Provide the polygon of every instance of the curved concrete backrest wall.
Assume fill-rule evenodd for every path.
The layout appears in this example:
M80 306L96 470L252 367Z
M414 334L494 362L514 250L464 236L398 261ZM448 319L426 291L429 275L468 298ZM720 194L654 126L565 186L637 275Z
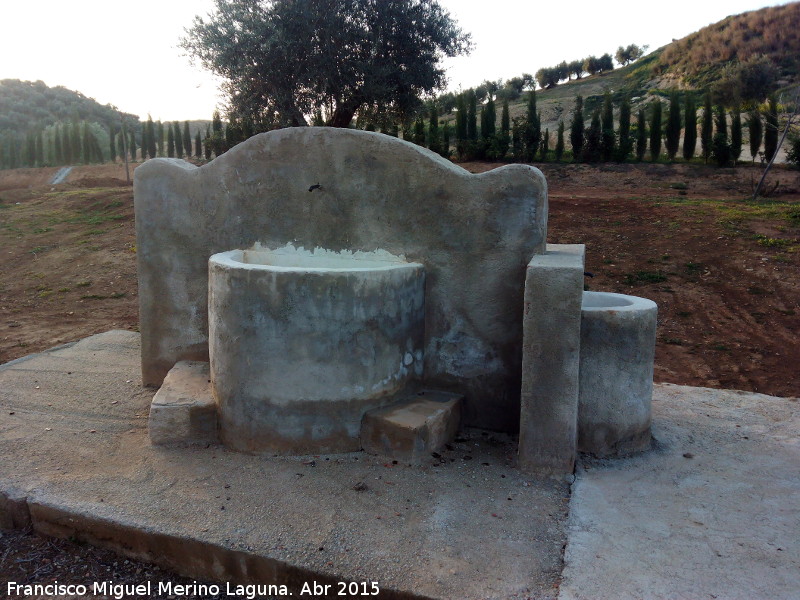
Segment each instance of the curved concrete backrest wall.
M425 385L465 394L465 424L510 431L518 427L521 371L522 315L525 268L532 255L544 252L547 222L547 187L541 171L526 165L508 165L477 176L420 147L386 135L355 130L312 127L283 129L255 136L201 168L177 159L152 159L136 169L134 179L143 375L145 384L158 385L177 360L208 360L207 290L209 257L217 252L247 248L258 242L271 250L290 244L308 249L320 247L333 251L385 251L425 265Z

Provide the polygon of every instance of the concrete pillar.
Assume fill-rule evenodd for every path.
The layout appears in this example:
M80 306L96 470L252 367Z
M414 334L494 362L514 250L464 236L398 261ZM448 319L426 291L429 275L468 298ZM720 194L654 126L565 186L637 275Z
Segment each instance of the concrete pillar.
M581 306L584 276L585 245L548 244L545 254L535 255L527 266L524 297L523 334L523 351L519 453L519 465L522 470L529 473L556 475L572 473L576 456L581 322Z

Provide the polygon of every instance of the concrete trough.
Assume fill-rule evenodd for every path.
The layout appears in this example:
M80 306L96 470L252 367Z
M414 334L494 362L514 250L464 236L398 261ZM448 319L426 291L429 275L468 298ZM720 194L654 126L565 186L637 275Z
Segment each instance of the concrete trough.
M578 431L578 451L604 456L620 456L649 448L651 440L651 410L656 333L657 305L651 300L623 294L584 291L582 296L579 383Z
M209 336L212 389L218 405L221 441L239 451L292 454L358 451L360 427L364 412L389 404L413 390L423 371L424 301L425 271L422 264L405 262L403 258L382 251L337 253L319 249L311 251L289 245L275 250L258 247L215 254L209 259Z

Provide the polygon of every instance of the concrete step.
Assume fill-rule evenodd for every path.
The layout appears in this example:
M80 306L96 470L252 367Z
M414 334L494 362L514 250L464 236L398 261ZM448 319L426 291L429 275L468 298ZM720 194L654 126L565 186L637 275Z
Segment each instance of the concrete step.
M361 432L362 448L368 453L382 455L406 462L419 463L432 453L442 449L445 444L453 440L460 425L463 395L433 390L423 390L390 406L368 411L363 418Z

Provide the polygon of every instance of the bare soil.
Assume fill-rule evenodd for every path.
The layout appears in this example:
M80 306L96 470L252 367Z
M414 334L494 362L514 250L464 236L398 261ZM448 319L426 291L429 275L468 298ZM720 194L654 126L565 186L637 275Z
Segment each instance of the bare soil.
M633 294L653 299L660 307L655 379L660 382L746 390L781 396L800 396L800 343L800 172L779 168L769 178L780 183L776 196L756 203L746 200L761 169L747 165L732 169L680 164L590 165L542 164L549 188L548 242L587 244L587 289ZM137 329L138 311L132 188L126 184L123 165L77 166L64 185L46 185L57 169L22 169L0 173L0 363L112 328ZM497 163L464 163L474 173L497 167Z

